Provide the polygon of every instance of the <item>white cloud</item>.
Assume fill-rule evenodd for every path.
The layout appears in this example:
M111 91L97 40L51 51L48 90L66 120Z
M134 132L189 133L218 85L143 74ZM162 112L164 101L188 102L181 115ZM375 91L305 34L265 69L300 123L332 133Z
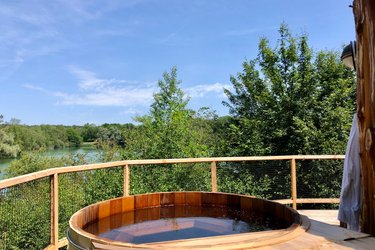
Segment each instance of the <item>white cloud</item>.
M120 115L130 115L128 114L133 115L137 115L142 112L141 111L141 110L134 108L129 108L125 110L121 112L120 111Z
M74 93L52 91L30 84L24 84L23 87L33 90L39 91L51 96L58 98L57 104L62 105L102 106L111 106L126 107L127 109L126 114L135 114L140 107L147 107L153 102L153 95L157 90L157 81L150 81L142 83L130 80L98 78L96 73L74 66L69 66L68 70L77 80L78 91ZM193 99L198 99L210 95L215 95L219 97L224 97L223 90L225 88L231 89L231 85L222 83L215 83L211 84L204 84L198 85L185 89L184 92Z
M65 105L76 105L99 106L121 106L130 107L140 105L145 106L151 103L154 89L146 88L105 88L100 91L78 94L71 94L59 92L53 94L61 99L59 103Z
M77 77L80 80L78 84L80 88L85 89L100 89L111 83L107 80L103 79L98 79L94 73L89 71L85 70L72 66L69 67L71 73Z
M63 105L75 105L98 106L123 106L125 107L146 106L152 102L153 94L155 91L155 83L153 86L148 82L144 84L140 84L136 81L123 80L98 78L94 72L82 69L71 65L69 68L70 73L76 77L78 81L77 84L80 90L75 93L59 92L50 91L34 85L28 84L22 85L26 88L43 92L47 94L58 98L58 104Z
M23 87L33 90L35 90L45 92L46 90L40 87L32 85L33 84L24 84Z
M186 89L186 94L190 96L192 98L200 98L205 96L211 93L217 94L220 96L224 95L223 94L223 89L226 88L228 89L232 86L228 84L218 83L214 83L212 84L207 84L197 85Z
M106 87L115 85L120 84L137 84L137 81L128 80L108 79L102 79L97 77L95 73L87 70L84 70L80 68L73 66L69 66L68 68L71 74L73 74L76 78L80 79L78 84L80 88L87 90L97 90L97 91L101 90Z

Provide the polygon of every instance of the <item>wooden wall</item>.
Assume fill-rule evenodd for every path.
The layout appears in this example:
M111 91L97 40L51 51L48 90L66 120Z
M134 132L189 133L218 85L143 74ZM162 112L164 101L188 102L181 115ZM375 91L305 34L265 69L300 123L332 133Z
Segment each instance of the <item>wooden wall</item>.
M362 183L364 199L361 215L362 220L361 225L364 232L375 235L375 0L354 0L353 7L355 22L357 46L357 108L360 127L361 160L362 166Z

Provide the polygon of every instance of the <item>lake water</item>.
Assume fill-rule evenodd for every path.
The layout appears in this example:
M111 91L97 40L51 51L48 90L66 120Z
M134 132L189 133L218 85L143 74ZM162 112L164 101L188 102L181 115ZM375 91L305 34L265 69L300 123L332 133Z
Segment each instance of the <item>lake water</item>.
M53 156L60 157L65 155L69 155L82 154L85 156L85 160L89 163L93 163L98 162L100 151L93 146L89 144L84 144L84 145L78 148L69 148L54 150L49 150L44 153L45 154L49 156ZM0 159L0 180L4 178L4 175L3 170L16 158L12 158L10 159Z

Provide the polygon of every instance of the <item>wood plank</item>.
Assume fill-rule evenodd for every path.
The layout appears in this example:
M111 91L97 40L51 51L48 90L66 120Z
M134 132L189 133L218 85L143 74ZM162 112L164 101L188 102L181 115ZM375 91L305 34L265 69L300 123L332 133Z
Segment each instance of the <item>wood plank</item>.
M359 125L360 154L361 162L361 175L362 185L363 203L361 213L361 226L362 230L375 236L375 97L374 99L375 91L375 2L372 0L354 0L353 7L356 31L356 40L357 44L356 48L357 100L357 113Z
M292 201L292 205L293 209L297 209L297 186L296 169L296 161L293 157L293 159L291 159L291 187Z
M57 248L53 245L50 245L45 248L43 249L46 250L54 250Z
M122 203L123 205L122 199L112 199L114 200L110 200L110 213L111 215L118 214L122 213Z
M174 199L175 195L174 193L161 193L160 196L160 205L163 206L173 205L175 201L174 202L175 198Z
M148 207L155 207L160 206L160 194L158 193L154 193L156 194L148 194Z
M58 249L58 240L59 242L58 233L58 225L59 227L58 220L58 174L54 174L53 176L50 176L50 242L54 247L54 249Z
M217 192L217 170L216 161L213 161L211 164L211 180L212 192Z
M297 204L300 203L311 203L309 204L318 203L337 204L341 203L339 198L297 198L296 200ZM276 200L271 200L273 201L282 204L292 204L293 202L293 200L289 199L280 199Z
M99 207L98 210L98 218L99 220L107 217L110 215L110 200L106 200L108 201L101 202L98 206Z
M128 164L127 163L124 167L123 180L123 196L129 196L130 192L130 169Z
M290 199L279 199L277 200L272 200L272 201L282 204L291 204L294 202Z
M256 201L254 200L244 196L241 196L240 199L240 206L241 210L246 211L252 211L253 207L253 201Z
M373 250L375 247L375 238L373 237L368 237L364 238L354 240L346 241L345 241L341 243L343 246L353 249L359 250Z
M139 195L135 196L135 201L134 206L136 210L146 208L148 205L148 195L146 194L144 195Z
M127 165L129 166L144 165L152 164L153 165L157 164L192 163L197 163L214 162L212 161L221 162L258 161L265 161L288 160L294 159L299 160L343 160L345 156L343 155L285 155L283 156L260 156L238 157L227 157L205 158L195 158L173 159L159 159L137 160L117 161L104 163L100 163L85 165L63 167L53 168L32 173L25 175L7 179L0 181L0 189L6 188L12 186L56 174L68 173L86 171L91 170L108 168L119 167Z
M336 204L340 203L340 199L338 198L298 198L297 201L297 203L323 203Z
M227 206L228 200L228 194L214 193L215 194L211 193L205 193L211 195L212 195L215 200L216 207L217 206ZM203 200L202 198L202 203L203 201ZM201 197L203 198L203 196Z
M127 197L123 199L122 200L122 205L123 211L121 212L127 212L132 211L134 210L135 202L134 196L131 196Z
M370 235L350 230L320 222L316 220L310 219L311 225L309 232L310 233L321 236L329 240L334 241L344 241L348 239L352 239L368 237Z
M308 217L313 220L314 220L326 223L332 225L339 226L339 222L337 218L338 214L338 210L298 210L298 214L299 213Z
M185 205L186 203L186 198L185 193L181 192L175 192L174 195L174 204L177 205Z
M196 206L200 207L202 202L201 195L201 193L199 192L186 192L185 199L186 205L192 206Z
M60 239L58 243L58 248L61 248L67 246L68 242L67 238L65 237L61 239Z

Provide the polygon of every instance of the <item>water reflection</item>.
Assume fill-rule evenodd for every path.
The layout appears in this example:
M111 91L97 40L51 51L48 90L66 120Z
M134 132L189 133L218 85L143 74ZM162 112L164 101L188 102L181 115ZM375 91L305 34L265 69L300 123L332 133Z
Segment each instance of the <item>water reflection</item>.
M245 213L241 211L226 207L205 207L183 206L169 206L165 207L157 207L137 210L125 213L114 215L100 220L86 226L83 230L107 239L138 244L142 243L146 243L195 238L225 235L268 230L274 229L273 225L263 225L264 218L257 217L253 214Z

